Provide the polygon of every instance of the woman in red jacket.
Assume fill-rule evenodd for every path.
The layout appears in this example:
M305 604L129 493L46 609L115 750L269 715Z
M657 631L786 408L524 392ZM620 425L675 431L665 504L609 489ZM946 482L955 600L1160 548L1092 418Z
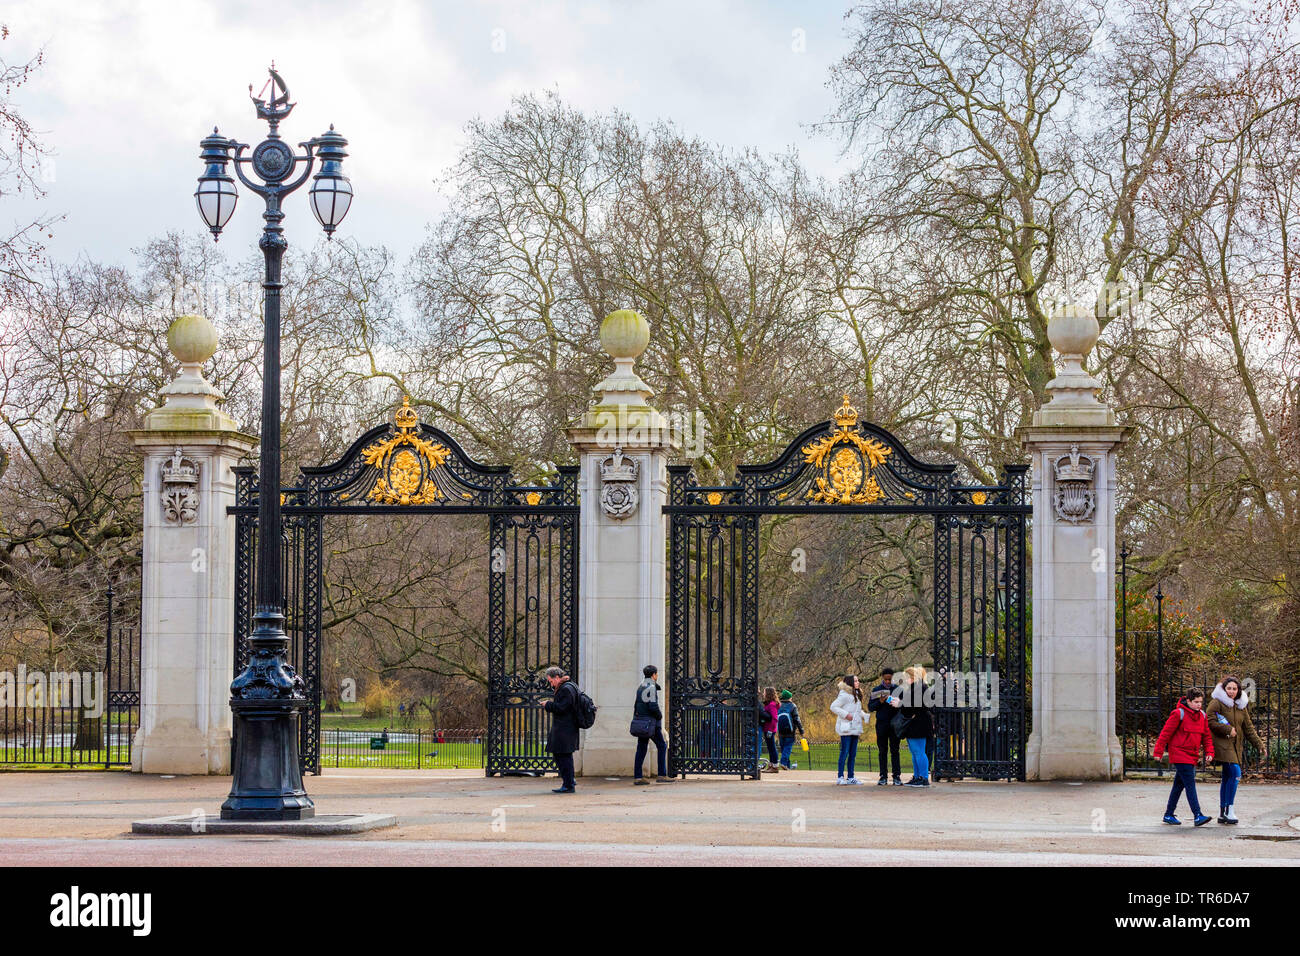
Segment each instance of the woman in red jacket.
M1181 825L1174 813L1180 795L1186 790L1189 806L1194 815L1194 826L1201 827L1212 819L1202 813L1195 787L1195 766L1199 759L1202 745L1208 759L1214 760L1214 747L1208 719L1203 712L1204 695L1197 687L1188 689L1166 722L1155 744L1153 755L1158 762L1165 756L1166 747L1176 774L1163 822L1170 825Z

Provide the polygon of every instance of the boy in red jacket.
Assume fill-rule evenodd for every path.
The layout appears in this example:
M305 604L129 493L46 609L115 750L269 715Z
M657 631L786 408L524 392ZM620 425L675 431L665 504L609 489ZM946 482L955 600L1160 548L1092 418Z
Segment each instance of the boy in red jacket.
M1188 689L1166 722L1155 744L1153 756L1158 761L1167 756L1171 759L1176 774L1163 822L1167 825L1181 825L1174 812L1181 793L1186 790L1190 808L1194 815L1194 826L1201 827L1212 819L1202 813L1195 788L1195 768L1203 745L1208 760L1214 760L1213 742L1208 719L1203 712L1204 694L1195 687Z

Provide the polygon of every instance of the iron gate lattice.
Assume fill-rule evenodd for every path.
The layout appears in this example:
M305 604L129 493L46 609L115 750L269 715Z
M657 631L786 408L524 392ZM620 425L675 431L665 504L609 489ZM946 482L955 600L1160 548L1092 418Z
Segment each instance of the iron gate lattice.
M1026 528L1032 510L1027 501L1027 465L1006 465L997 485L958 484L955 465L918 461L890 432L858 418L846 395L833 420L808 428L769 464L739 466L732 485L701 486L689 465L670 465L668 499L663 511L669 518L669 774L735 774L758 777L760 733L755 717L758 704L759 587L758 530L762 516L786 514L926 515L934 521L933 629L931 653L941 694L936 711L934 776L1024 779L1027 735L1026 636L1027 625Z
M334 464L302 468L298 484L282 490L283 603L286 632L291 638L290 665L302 676L308 701L300 723L300 763L304 773L320 773L320 728L324 519L335 515L481 515L487 519L488 736L484 742L486 774L556 770L552 757L543 749L550 718L536 705L539 698L551 694L542 672L550 665L564 666L577 681L578 515L577 466L559 466L550 485L519 485L507 466L486 465L473 459L446 433L420 420L406 401L390 423L366 431ZM253 616L257 529L257 474L250 465L234 469L236 477L236 557L234 674L246 667Z

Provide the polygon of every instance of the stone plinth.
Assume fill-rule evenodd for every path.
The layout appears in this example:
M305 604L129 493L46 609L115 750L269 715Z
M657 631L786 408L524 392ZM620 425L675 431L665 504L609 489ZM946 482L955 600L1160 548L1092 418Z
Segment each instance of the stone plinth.
M169 346L182 364L182 375L163 389L164 405L146 416L144 428L130 434L144 456L141 636L141 720L132 751L132 770L145 773L229 774L231 715L229 704L233 652L234 520L225 510L236 501L232 467L253 449L258 439L240 431L234 421L216 407L223 397L200 374L201 366L215 351L216 336L206 319L182 315L168 331Z
M131 822L131 832L136 834L168 836L242 835L300 836L334 836L347 835L395 826L396 818L392 815L367 813L363 814L339 814L321 815L301 820L254 821L250 820L224 820L199 814L163 817Z
M581 599L579 613L579 683L599 707L596 724L584 733L577 768L585 775L630 775L636 741L627 733L644 665L657 665L662 685L665 670L666 522L662 512L667 492L666 462L679 446L665 418L645 401L653 392L634 372L634 362L648 344L649 326L641 315L624 309L607 317L601 328L601 343L615 360L616 370L596 387L601 398L566 435L580 454L581 538ZM655 762L652 746L646 770L652 774Z
M1053 396L1018 434L1031 459L1033 516L1032 549L1033 641L1032 668L1032 729L1027 750L1028 779L1120 779L1123 769L1123 753L1115 732L1115 454L1131 430L1116 423L1113 411L1098 400L1101 384L1082 370L1082 360L1098 339L1098 325L1091 312L1076 306L1066 309L1049 323L1049 339L1065 360L1063 372L1046 387Z

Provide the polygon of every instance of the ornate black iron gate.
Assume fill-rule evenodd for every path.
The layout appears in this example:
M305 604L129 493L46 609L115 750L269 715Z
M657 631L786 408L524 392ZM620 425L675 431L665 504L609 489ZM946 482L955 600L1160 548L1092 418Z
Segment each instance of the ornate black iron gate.
M833 419L806 430L769 464L740 466L733 485L699 486L690 465L670 466L667 514L670 518L669 659L670 774L758 774L760 736L755 716L758 700L759 519L766 514L923 514L934 518L933 629L932 662L936 675L935 777L1024 778L1027 732L1026 644L1027 600L1025 553L1027 518L1026 465L1007 465L997 486L957 484L954 465L919 462L888 431L859 420L847 397Z
M299 484L282 490L282 540L285 629L291 639L291 664L303 678L309 701L300 726L300 758L303 772L319 773L324 519L329 516L399 514L484 515L488 520L488 735L484 743L487 775L556 769L544 746L549 720L536 702L551 691L542 674L551 665L563 666L577 679L578 515L577 466L561 466L552 485L518 485L506 466L488 466L473 460L446 432L419 421L414 410L405 402L390 425L381 425L363 434L334 464L302 469ZM236 553L234 674L246 667L252 621L257 529L257 477L253 467L236 467Z

